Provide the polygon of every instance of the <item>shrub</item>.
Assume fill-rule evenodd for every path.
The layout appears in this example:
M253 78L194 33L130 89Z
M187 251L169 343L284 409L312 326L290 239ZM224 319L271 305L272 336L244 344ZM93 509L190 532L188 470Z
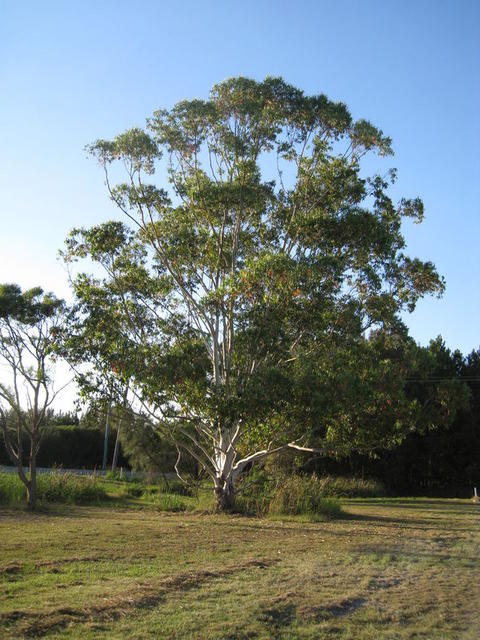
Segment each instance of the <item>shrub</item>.
M145 486L138 482L128 483L125 488L125 492L128 496L135 497L141 497L145 494L146 490Z
M186 484L176 479L166 481L163 479L159 481L159 490L164 493L174 494L176 495L190 497L196 495L198 492L196 487L191 484Z
M240 494L236 496L235 500L234 511L237 513L247 515L263 516L268 513L270 504L270 497L268 494L262 493L256 495L250 492L251 493Z
M270 503L276 483L271 475L266 471L264 467L254 467L248 473L241 476L236 488L235 503L235 512L247 515L265 516L268 512Z
M341 513L341 508L339 502L334 498L326 498L322 493L321 480L315 476L308 477L296 476L292 476L284 479L278 484L273 493L268 512L272 515L308 515L327 519L339 517Z

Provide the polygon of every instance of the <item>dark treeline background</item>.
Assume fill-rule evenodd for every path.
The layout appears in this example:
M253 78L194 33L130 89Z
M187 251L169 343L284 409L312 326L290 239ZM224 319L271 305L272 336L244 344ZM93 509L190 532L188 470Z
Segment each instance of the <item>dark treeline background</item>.
M459 351L452 352L445 347L440 338L423 350L434 358L435 365L425 380L408 382L412 394L423 402L432 388L450 384L455 380L468 389L468 399L463 408L455 412L448 426L410 433L400 445L390 450L378 451L375 456L353 455L345 459L319 458L308 461L303 467L303 471L314 471L319 474L348 475L363 477L373 477L382 480L391 494L428 495L471 497L474 486L480 487L480 350L474 351L464 358Z
M424 378L406 377L407 392L426 406L433 396L432 390L451 385L453 381L468 399L461 409L453 412L446 426L416 431L409 434L401 444L393 449L375 451L373 455L354 455L340 459L330 457L294 458L287 456L278 459L277 466L287 472L294 470L309 473L375 478L382 481L392 495L429 495L471 497L474 485L480 488L480 349L465 357L458 351L450 352L439 338L422 351L430 357L433 364ZM60 466L64 468L101 468L103 455L106 409L91 407L79 421L75 413L52 413L47 417L51 428L44 436L38 458L38 465L45 467ZM167 472L172 471L176 458L176 450L144 422L122 419L121 444L118 467ZM111 465L116 436L116 417L113 411L108 446L108 461ZM0 464L11 465L3 443L0 438ZM185 459L182 467L194 472L196 464ZM25 439L24 453L28 455L28 443ZM441 409L449 414L448 404Z
M102 467L105 432L105 412L95 411L95 420L92 420L91 412L87 415L87 419L80 421L75 412L60 413L51 413L48 417L48 422L51 428L46 431L42 439L37 461L38 467L61 467L67 469L98 469ZM0 436L0 465L12 465L6 451L3 439ZM109 460L111 464L116 437L116 429L111 429L109 435L108 442ZM25 432L23 442L24 464L27 465L30 444L28 436ZM117 466L129 468L129 463L121 448Z

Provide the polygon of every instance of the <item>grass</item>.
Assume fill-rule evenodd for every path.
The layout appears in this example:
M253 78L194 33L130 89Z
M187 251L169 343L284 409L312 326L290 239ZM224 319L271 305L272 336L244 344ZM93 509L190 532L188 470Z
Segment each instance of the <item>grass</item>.
M345 499L342 504L348 518L320 523L210 515L189 512L165 513L150 509L57 505L34 515L21 508L0 508L0 637L7 639L42 637L52 639L163 638L207 640L328 639L382 640L478 638L479 598L477 586L480 564L478 523L480 506L464 500L366 499ZM169 494L186 501L194 498Z
M274 490L269 506L269 513L276 516L281 515L302 515L309 516L313 519L332 519L341 516L341 507L338 499L324 497L321 490L320 481L316 476L304 477L296 476L292 476L284 479Z
M115 476L100 477L76 476L70 473L55 472L50 474L40 474L37 479L37 492L40 505L47 503L96 504L107 501L113 502L118 506L132 506L151 507L157 510L176 512L214 510L213 493L210 484L190 488L175 480L150 483L138 480L121 480ZM304 520L317 521L339 517L341 513L340 502L335 498L325 498L323 492L324 480L313 476L294 476L283 478L273 484L270 480L252 484L248 492L243 492L238 496L236 508L237 512L247 515L266 516L302 516ZM0 473L0 504L9 505L23 504L25 500L25 488L15 474Z
M63 502L73 504L95 503L107 498L106 488L95 478L83 476L77 476L70 473L54 473L48 474L38 474L37 479L37 497L40 502ZM26 493L25 487L15 473L0 473L0 505L12 505L24 502Z
M37 479L37 490L38 500L41 505L47 503L90 504L97 504L101 502L109 502L114 503L118 506L131 506L135 504L145 507L149 505L159 510L181 511L194 508L197 504L201 508L205 508L205 500L201 500L187 487L176 481L164 482L150 484L137 480L120 480L114 477L106 477L79 476L69 473L54 472L47 474L38 474ZM16 474L10 473L0 473L0 505L23 505L26 500L26 490ZM209 490L210 502L212 492Z
M381 497L386 495L386 488L380 481L372 479L366 479L351 477L322 476L316 478L318 493L324 497L335 497L339 498L346 497Z
M16 474L10 473L0 473L0 505L7 505L20 503L25 500L26 492L24 485L21 482Z
M301 515L313 521L336 518L341 516L341 506L338 498L353 497L377 497L386 495L386 490L382 483L369 479L365 480L356 478L327 476L319 477L315 475L278 475L255 469L240 481L236 504L236 510L240 513L252 515Z
M179 512L187 511L189 508L189 506L184 499L179 496L175 494L161 493L154 498L154 504L156 508L160 511Z

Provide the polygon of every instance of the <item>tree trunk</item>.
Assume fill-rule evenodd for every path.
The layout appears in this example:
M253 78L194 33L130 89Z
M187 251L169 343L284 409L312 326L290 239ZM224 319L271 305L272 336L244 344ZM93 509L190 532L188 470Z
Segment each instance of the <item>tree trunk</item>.
M35 510L36 508L37 494L36 477L34 481L29 481L27 488L27 505L29 510Z
M30 478L26 486L27 490L27 505L29 510L36 510L37 494L37 481L36 460L36 456L31 454L30 461Z
M232 511L235 502L234 483L230 480L226 482L221 478L215 482L215 508L217 512L227 512Z

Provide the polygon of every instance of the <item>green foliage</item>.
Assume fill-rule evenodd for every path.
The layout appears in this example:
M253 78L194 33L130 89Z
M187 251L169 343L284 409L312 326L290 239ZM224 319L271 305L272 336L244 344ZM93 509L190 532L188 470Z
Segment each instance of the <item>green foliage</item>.
M38 454L37 461L38 467L62 467L68 469L91 469L101 467L104 441L104 429L94 428L85 428L81 426L69 425L61 425L45 429L42 439L42 446ZM0 464L10 465L11 463L4 446L3 439L0 439ZM25 465L28 461L27 456L29 451L27 434L25 434L22 443ZM113 452L116 434L111 431L108 443L108 452ZM128 461L121 450L119 460L119 466L128 466Z
M340 516L342 512L339 501L331 497L324 497L322 484L320 479L315 476L306 477L296 476L291 476L283 479L276 487L273 493L269 508L269 514L274 515L309 515L328 519L332 519Z
M11 463L17 467L19 477L26 487L29 507L34 510L36 501L36 481L35 470L42 437L48 424L51 405L58 392L54 387L52 371L56 356L57 337L66 312L65 303L50 293L45 294L40 286L23 292L16 284L1 284L0 289L0 365L8 370L9 382L0 381L0 424L6 449ZM28 435L29 463L29 478L22 469L24 435Z
M106 492L98 480L92 477L78 476L67 473L57 473L40 474L37 479L37 496L39 500L47 502L57 502L73 504L90 504L106 499ZM25 500L25 488L16 475L5 473L0 473L0 503L5 504L15 504Z
M259 516L276 513L280 509L299 509L298 513L315 513L315 500L319 500L322 505L326 504L328 509L328 499L324 504L323 499L334 498L381 497L387 495L384 485L378 480L336 476L318 476L314 474L308 476L291 473L286 473L282 467L276 464L264 469L254 469L249 475L242 478L238 485L238 493L235 504L235 510L241 513ZM298 507L289 506L290 502Z
M125 487L125 492L128 496L135 497L143 497L146 493L150 493L147 488L144 484L138 481L134 481L132 482L128 482Z
M417 423L417 407L404 392L400 364L408 360L408 341L399 316L403 310L413 310L419 298L428 293L440 295L445 285L432 264L406 256L401 219L422 220L423 206L418 198L404 198L397 206L388 193L396 171L383 172L367 176L362 162L365 155L391 156L391 139L365 119L355 122L344 103L330 101L325 95L308 96L279 78L267 77L262 83L240 76L213 86L208 100L181 101L170 110L156 111L144 131L134 128L109 141L99 139L88 148L104 169L110 196L134 227L113 221L87 229L75 229L67 239L65 261L89 260L95 274L79 273L73 283L77 302L64 337L63 350L74 363L88 362L91 368L80 381L86 393L120 398L126 387L154 422L156 430L190 456L214 481L218 496L228 496L235 478L253 460L300 439L338 456L398 444ZM169 192L154 184L154 173L166 158ZM125 181L114 186L110 181L111 170L118 163L126 170ZM392 357L383 353L398 341ZM365 339L369 329L378 337Z
M416 368L411 370L406 388L408 396L415 399L419 415L417 431L409 434L403 443L392 452L380 452L370 472L383 478L393 493L469 496L473 487L480 485L480 466L478 456L480 448L480 364L479 351L474 351L464 358L458 351L450 351L439 336L427 347L419 349Z
M38 495L39 499L49 502L65 502L73 504L92 503L106 498L106 494L104 489L96 478L87 476L78 476L68 473L52 473L48 474L41 474L38 478Z
M159 491L161 492L173 494L181 496L187 496L189 497L198 495L198 486L191 484L187 484L183 483L177 479L171 479L167 480L163 479L159 479L158 484Z
M134 470L149 472L172 472L177 458L177 453L172 443L167 440L154 426L150 420L142 418L138 418L131 412L122 423L122 449L128 458L130 464Z
M165 493L161 493L154 498L153 503L156 509L160 511L179 512L186 511L189 507L181 497L176 494Z
M53 426L54 425L59 427L72 426L79 426L79 418L75 410L69 411L57 411L51 410L47 416L46 421L49 426Z
M63 300L57 298L51 293L45 293L41 287L36 287L22 292L21 288L15 284L0 284L0 318L3 320L9 319L20 324L34 326L44 322L46 318L50 318L64 308L65 304Z
M387 495L386 489L382 482L372 479L364 479L352 477L334 476L315 477L315 489L322 497L352 498L383 497Z
M25 500L25 487L16 474L8 473L0 473L0 504L5 505L11 505L20 503Z

